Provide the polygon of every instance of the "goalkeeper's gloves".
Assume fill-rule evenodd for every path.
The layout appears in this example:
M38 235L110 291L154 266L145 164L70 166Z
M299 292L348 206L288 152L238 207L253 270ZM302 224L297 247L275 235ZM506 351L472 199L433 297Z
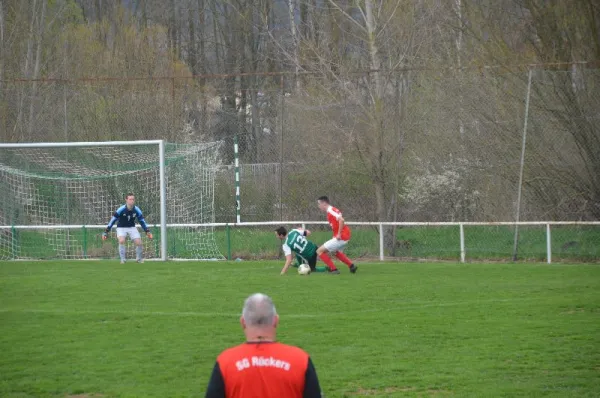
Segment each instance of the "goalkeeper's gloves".
M146 235L148 239L152 240L153 238L153 237L152 233L148 230L147 232L146 230Z
M104 231L102 234L102 240L107 240L108 238L108 231Z

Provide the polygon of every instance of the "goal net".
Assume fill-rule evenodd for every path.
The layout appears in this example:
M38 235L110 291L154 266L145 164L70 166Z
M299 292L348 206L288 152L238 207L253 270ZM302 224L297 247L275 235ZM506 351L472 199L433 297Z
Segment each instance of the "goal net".
M0 145L0 259L55 259L118 258L118 252L115 228L106 242L101 240L102 233L115 210L125 203L124 196L130 192L135 195L136 205L141 209L155 239L151 241L142 234L144 258L223 259L217 246L213 228L201 225L214 222L214 176L221 142L197 144L173 144L160 141L126 142L51 144ZM134 245L127 240L127 259L136 258ZM164 213L161 217L161 204L164 200ZM161 186L161 168L164 182Z

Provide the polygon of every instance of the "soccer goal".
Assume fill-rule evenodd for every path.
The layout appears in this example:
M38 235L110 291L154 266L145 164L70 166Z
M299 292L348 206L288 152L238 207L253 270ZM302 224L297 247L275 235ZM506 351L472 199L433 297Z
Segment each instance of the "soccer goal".
M115 210L125 203L125 194L132 192L154 236L152 242L143 236L145 259L222 259L214 237L213 227L202 226L214 222L214 177L221 143L176 144L155 140L146 141L0 144L0 259L57 259L116 258L118 254L115 227L107 241L102 241L101 234ZM128 241L128 258L134 258L134 246Z

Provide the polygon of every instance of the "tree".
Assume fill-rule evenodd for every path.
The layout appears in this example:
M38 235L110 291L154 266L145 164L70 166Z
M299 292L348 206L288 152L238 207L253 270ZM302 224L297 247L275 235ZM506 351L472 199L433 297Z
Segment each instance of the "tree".
M418 12L411 2L399 0L391 1L366 0L352 5L345 1L327 0L328 10L325 14L330 22L329 31L319 33L319 43L312 37L302 37L303 55L302 64L306 65L306 69L318 72L316 83L302 88L311 96L313 103L344 103L340 108L322 110L320 116L322 126L316 130L322 133L327 130L338 136L334 140L337 145L326 149L335 153L334 157L341 156L355 159L355 165L346 171L363 175L372 182L373 217L379 221L398 220L398 197L401 181L405 137L408 131L406 108L409 104L410 79L409 72L395 69L409 65L419 51L419 44L413 38L425 33L425 25L418 21ZM395 247L395 236L393 227L386 232L385 241L391 253ZM356 76L351 73L357 69L367 69L371 72ZM321 147L324 143L322 135L316 139ZM346 48L355 48L351 53ZM315 148L310 151L314 156Z
M2 86L4 78L4 74L5 64L4 60L5 54L4 45L5 47L5 22L4 1L0 0L0 103L2 100Z
M571 192L569 196L585 203L586 212L595 219L600 219L600 128L593 118L600 112L600 102L595 94L600 77L596 72L586 70L586 66L573 63L582 60L600 60L600 19L600 6L591 0L568 4L559 2L549 6L538 0L527 0L520 3L531 13L531 28L529 40L541 62L569 62L553 73L545 73L539 77L552 87L547 91L542 85L538 85L532 106L538 109L541 117L545 117L552 121L554 131L565 131L572 141L573 155L563 159L568 162L561 172L546 177L553 178ZM551 154L544 156L545 164L552 163L552 157L561 155L565 148L555 147ZM547 194L541 197L550 200L558 210L564 199L553 195L549 198ZM541 193L547 188L545 184L539 184L530 180L527 184ZM540 135L547 131L539 131Z
M600 59L599 7L593 0L571 3L536 0L504 0L487 6L474 1L465 2L465 7L471 20L485 27L485 31L472 24L468 32L481 46L484 62L498 63L509 68L517 60L522 62L553 63L542 70L534 70L529 125L531 132L525 165L524 194L529 218L600 218L600 131L593 118L600 110L600 104L593 93L597 90L599 79L597 72L577 62ZM526 85L527 73L522 71L511 72L494 86L508 98L513 98L513 93L508 89L510 80L520 80L522 88ZM507 168L505 178L516 185L517 173L511 168ZM521 137L510 130L503 133L504 138L519 142ZM520 91L519 97L524 99L524 91ZM484 114L475 107L475 113Z
M33 73L32 78L33 80L31 92L31 97L29 111L28 133L25 141L30 141L33 136L34 125L35 107L38 85L37 79L39 78L40 70L42 45L42 41L46 24L45 20L47 1L45 0L41 0L42 4L39 18L36 18L37 22L37 27L33 28L36 30L35 37L35 45L36 49ZM34 11L35 9L35 0L34 2Z
M300 69L299 50L299 46L298 33L296 25L296 0L288 0L289 20L290 32L292 43L292 48L291 52L293 61L293 65L295 73L295 78L296 88L299 89L300 79L299 81L298 74Z

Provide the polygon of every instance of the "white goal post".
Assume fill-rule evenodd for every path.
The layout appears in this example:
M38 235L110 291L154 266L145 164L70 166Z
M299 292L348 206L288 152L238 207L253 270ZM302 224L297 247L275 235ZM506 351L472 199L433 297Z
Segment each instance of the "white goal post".
M136 203L144 213L148 226L159 229L153 231L160 244L144 243L146 256L164 261L171 258L208 259L224 258L218 251L211 227L190 227L186 225L214 222L214 172L221 143L181 144L168 143L163 140L130 141L29 143L0 143L0 249L0 259L39 258L104 258L117 256L115 251L98 242L97 238L116 209L124 203L124 196L129 192L136 194ZM42 254L40 247L46 245L51 249ZM88 230L94 230L94 239L90 239ZM170 254L169 243L173 246Z

